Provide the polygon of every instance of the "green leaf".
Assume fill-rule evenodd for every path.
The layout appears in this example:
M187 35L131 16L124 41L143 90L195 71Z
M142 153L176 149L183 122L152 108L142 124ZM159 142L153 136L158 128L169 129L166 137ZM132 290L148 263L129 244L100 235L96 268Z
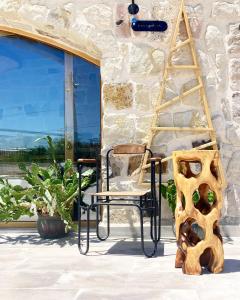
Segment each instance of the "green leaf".
M197 191L196 190L193 194L192 198L193 202L195 205L199 202L200 198L199 192Z
M166 200L167 196L167 187L163 184L161 184L161 194Z

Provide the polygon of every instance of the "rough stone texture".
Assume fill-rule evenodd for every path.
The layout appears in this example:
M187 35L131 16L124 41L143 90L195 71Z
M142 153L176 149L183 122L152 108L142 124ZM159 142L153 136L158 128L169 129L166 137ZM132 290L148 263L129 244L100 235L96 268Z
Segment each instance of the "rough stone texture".
M103 87L103 96L105 105L111 104L110 105L119 110L128 108L132 106L133 99L132 95L133 93L133 89L132 84L105 84Z
M218 51L222 52L224 50L222 34L218 27L211 25L210 24L207 28L205 39L206 39L206 43L208 51L216 51L218 54Z
M229 18L238 16L239 3L231 3L222 1L218 1L214 3L213 2L212 15L214 17L220 17Z
M203 23L203 6L200 4L199 4L195 6L188 6L186 7L189 18L191 28L192 32L194 38L199 38L201 34Z
M168 57L168 52L171 34L174 28L175 20L180 0L165 0L139 1L140 9L140 18L150 18L167 21L169 26L167 31L163 33L134 33L129 26L129 16L127 9L129 2L125 1L103 0L70 1L64 0L0 0L0 25L21 29L27 32L49 37L66 45L82 51L99 60L101 65L103 114L102 121L102 156L114 144L130 142L141 143L147 142L149 129L153 116L153 110L158 98L164 65ZM225 198L226 208L229 202L228 209L223 210L224 221L239 220L240 213L237 208L239 201L238 192L240 187L238 169L236 165L240 147L239 99L240 89L240 33L239 28L240 6L239 0L224 1L212 0L186 0L186 5L200 63L203 73L203 79L221 151L229 185ZM193 126L204 126L206 120L202 119L202 111L199 105L199 93L197 92L177 104L165 110L159 118L159 123L163 126L169 126L173 124L189 124ZM171 151L191 148L193 141L209 140L209 136L205 134L189 135L189 133L177 135L172 132L160 132L154 140L153 149L155 153L162 153L167 156L171 155ZM168 78L168 86L165 92L165 101L169 100L197 84L193 79L194 73L177 71ZM134 189L136 184L132 177L127 180L128 160L114 160L114 167L117 180L111 188L117 189L122 187ZM176 63L182 64L188 62L188 51L183 49L174 58ZM186 30L181 23L180 36L176 37L178 42L183 41L186 37ZM164 201L163 214L166 218L171 216ZM171 163L169 163L169 171L164 180L172 176L171 171ZM119 210L115 215L114 220L118 219ZM189 112L195 112L192 116Z
M129 63L130 71L131 73L142 74L148 74L152 71L153 67L153 66L150 54L151 48L143 44L139 44L139 45L132 44L130 48L129 59Z
M232 96L232 110L233 118L236 122L240 123L240 92L235 92Z
M89 23L94 25L99 28L104 30L108 29L112 29L113 16L112 15L112 10L109 6L102 4L97 4L93 5L84 9L83 12L86 18Z
M131 156L129 159L128 171L128 175L132 175L134 171L136 171L139 167L141 163L142 157L141 155L137 155L135 156Z
M228 44L228 52L233 56L240 56L240 36L239 23L235 23L237 24L231 25L229 27Z
M230 85L232 89L232 90L236 91L240 90L240 59L231 59L230 62L230 71L229 69L230 77Z
M131 36L131 32L129 24L129 16L127 8L127 5L122 3L118 3L116 7L115 18L115 32L117 37L124 38L128 38Z

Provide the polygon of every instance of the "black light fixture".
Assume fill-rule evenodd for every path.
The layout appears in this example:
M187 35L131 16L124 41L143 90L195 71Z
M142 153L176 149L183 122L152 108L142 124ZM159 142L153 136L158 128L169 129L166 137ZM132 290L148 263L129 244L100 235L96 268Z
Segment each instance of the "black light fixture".
M132 18L131 22L131 26L134 31L149 31L154 32L152 31L162 32L166 31L168 27L168 25L165 21L151 20L140 20L136 18ZM139 11L139 6L134 2L136 1L132 0L132 3L128 6L128 10L129 14L134 15L136 15Z
M139 11L139 7L136 3L135 5L135 1L133 0L132 1L132 5L131 3L128 7L128 10L129 14L134 15L136 15Z

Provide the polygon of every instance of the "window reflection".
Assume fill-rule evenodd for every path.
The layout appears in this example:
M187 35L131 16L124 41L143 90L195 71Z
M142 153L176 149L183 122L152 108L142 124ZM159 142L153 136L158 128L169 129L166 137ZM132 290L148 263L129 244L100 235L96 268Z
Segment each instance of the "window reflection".
M65 138L64 126L65 110L65 65L64 52L41 43L12 35L0 36L0 153L0 175L16 175L19 171L17 164L21 162L35 162L47 164L49 160L48 146L44 140L36 142L38 138L50 135L55 143L58 161L64 161ZM73 57L73 84L74 116L69 116L74 119L74 158L85 157L96 157L100 150L100 71L98 67L78 57Z
M75 119L75 158L83 157L90 158L94 158L99 154L100 148L100 87L101 83L100 78L100 71L98 67L83 60L75 56L73 61L74 87Z
M49 134L54 140L57 147L58 157L62 160L64 157L64 52L43 44L24 39L14 36L8 36L4 37L0 37L0 104L0 160L1 164L0 173L5 174L16 173L16 163L22 161L29 161L48 162L48 155L45 142L33 142L38 138ZM13 164L13 168L11 171L11 161Z

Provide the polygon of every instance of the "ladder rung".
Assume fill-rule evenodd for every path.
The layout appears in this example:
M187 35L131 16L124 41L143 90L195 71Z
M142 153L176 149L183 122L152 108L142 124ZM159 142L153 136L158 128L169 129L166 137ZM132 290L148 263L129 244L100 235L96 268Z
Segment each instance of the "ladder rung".
M171 105L185 97L193 93L203 87L202 86L201 84L197 86L196 86L180 95L175 97L170 100L169 100L165 103L161 105L156 108L157 112L164 108L165 108Z
M195 69L199 69L199 67L195 65L171 65L166 67L169 69L179 69L184 70Z
M175 47L171 48L171 52L173 52L182 47L190 43L192 41L189 39L186 40L176 45Z
M214 129L213 128L201 127L152 127L151 129L154 131L196 131L200 132L203 131L201 132L208 131L214 131Z
M211 146L216 145L217 143L216 141L212 141L212 142L207 143L191 149L192 150L199 150L204 149ZM168 157L162 159L161 162L165 162L171 160L172 158L172 156L168 156ZM151 167L151 164L149 163L142 167L143 170L147 169ZM158 165L159 163L160 162L156 162L155 165Z

